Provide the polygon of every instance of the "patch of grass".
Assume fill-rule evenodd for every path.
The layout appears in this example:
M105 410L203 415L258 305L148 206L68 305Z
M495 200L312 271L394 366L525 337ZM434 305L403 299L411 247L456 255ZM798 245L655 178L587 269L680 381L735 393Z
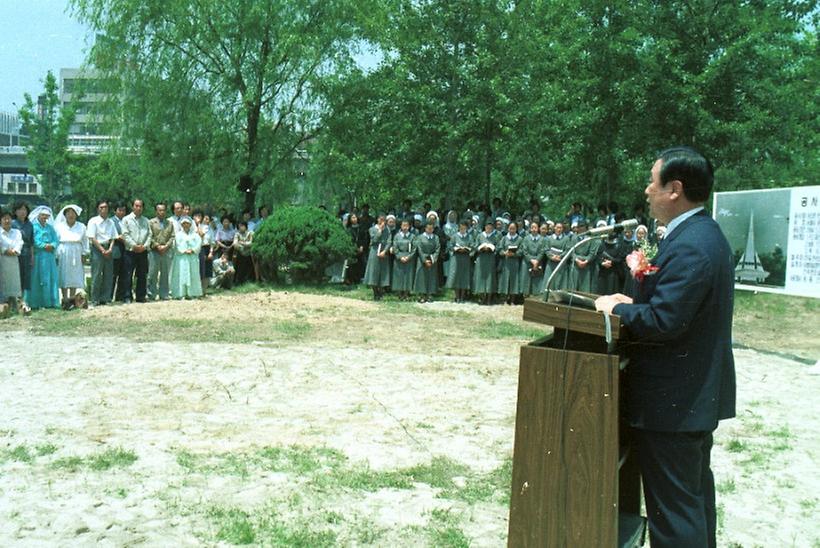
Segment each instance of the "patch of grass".
M799 502L800 507L805 511L809 511L814 509L818 503L818 499L815 497L812 498L802 499Z
M235 475L246 478L254 468L279 472L290 472L300 475L309 475L336 469L346 461L346 455L334 449L322 447L289 446L291 447L267 447L253 451L217 453L194 454L184 450L178 451L176 455L177 464L191 472L211 474Z
M387 530L382 527L380 527L370 520L360 520L351 528L351 536L356 539L357 543L361 545L374 545L379 541Z
M281 320L270 325L271 328L278 333L291 339L300 339L306 337L311 332L312 328L310 324L302 321L286 320Z
M254 282L251 282L236 286L232 287L229 293L236 294L246 294L255 293L268 290L269 289L265 284L261 284Z
M256 452L256 455L260 461L262 467L268 470L291 472L304 475L322 470L336 469L346 461L347 457L339 451L331 448L321 447L290 446L285 448L267 447Z
M791 442L794 438L787 424L777 429L767 432L767 437L774 440L774 442L771 446L772 450L776 452L786 451L792 448Z
M15 316L5 321L11 324L20 324L12 327L29 330L39 334L47 334L52 336L69 335L74 336L79 332L83 332L87 324L87 319L81 314L71 314L61 310L53 309L41 309L29 316Z
M512 458L508 457L495 469L486 474L475 474L467 476L464 486L442 492L441 497L461 500L469 504L481 501L495 501L502 504L508 505L509 501L512 470Z
M50 465L51 469L64 470L70 472L75 472L84 466L84 461L81 457L75 456L70 456L55 460Z
M346 489L373 492L383 489L412 489L416 483L424 483L439 490L439 497L464 501L470 504L480 501L494 501L504 504L509 503L509 486L511 481L512 459L508 458L497 468L485 474L474 473L469 467L445 457L435 457L430 462L395 470L377 470L362 462L351 463L344 454L337 450L325 447L290 446L286 447L266 447L253 451L225 453L194 454L183 450L176 453L177 463L191 473L233 475L247 478L253 469L290 473L307 481L312 488L327 491Z
M58 448L55 445L48 443L44 444L36 445L35 450L37 456L45 456L50 455L56 452Z
M182 450L177 452L176 456L176 460L177 464L189 471L194 471L197 469L199 458L195 455L187 451Z
M300 548L330 548L336 546L336 533L330 530L316 530L312 528L307 524L301 524L291 525L275 522L264 528L263 532L272 545L277 546Z
M779 439L789 440L793 438L793 434L791 432L787 424L777 429L769 432L769 436Z
M796 483L794 480L790 479L778 479L777 482L777 486L780 488L788 489L792 489L796 487Z
M249 512L241 509L213 507L208 513L208 517L213 521L216 531L214 537L218 540L237 545L243 545L257 543L266 545L308 548L317 548L334 546L336 542L336 533L330 530L318 530L305 523L291 523L283 522L270 508L259 508Z
M743 452L747 449L747 445L742 441L738 439L734 438L729 441L726 446L727 451L737 453Z
M4 451L3 460L8 460L22 462L29 464L33 462L34 456L26 445L19 445L10 450Z
M733 478L729 478L721 481L716 484L716 491L721 494L730 494L736 492L736 487L735 482Z
M464 465L448 458L439 456L432 459L430 463L417 465L407 470L407 473L417 482L425 483L435 488L447 489L451 489L455 487L453 477L469 475L471 470Z
M765 429L765 424L761 421L757 420L747 425L747 427L751 433L762 433Z
M254 543L256 539L256 535L248 513L237 509L217 509L211 509L210 516L215 523L217 530L215 539L239 545Z
M742 465L748 467L762 467L766 465L769 460L769 456L764 451L756 450L750 454L748 458L741 462Z
M183 450L176 453L176 463L191 473L203 473L207 474L214 473L224 475L234 475L242 477L247 477L253 464L252 455L244 453L201 454L197 455Z
M64 457L51 462L49 466L53 469L66 470L64 471L75 472L81 469L88 469L94 471L105 471L117 467L127 467L134 463L138 458L136 454L132 451L119 448L111 448L101 453L89 455L85 457L75 456Z
M132 451L119 448L113 448L107 450L100 454L87 457L86 461L89 469L96 471L104 471L116 467L124 467L129 466L135 462L138 458L136 454Z
M434 509L431 513L431 518L429 522L429 532L433 545L438 547L455 548L466 548L470 546L470 540L464 533L459 526L461 518L448 509Z
M371 469L367 464L360 464L350 467L339 468L331 475L313 479L314 484L323 488L339 487L372 492L387 488L400 489L410 489L413 485L413 478L404 471L383 471Z
M339 524L344 522L344 516L338 512L332 511L327 511L322 514L323 519L326 523L333 524Z
M545 336L545 330L532 327L522 322L518 323L506 321L489 320L477 323L476 328L474 332L476 337L483 339L500 339L498 338L529 340L539 338Z

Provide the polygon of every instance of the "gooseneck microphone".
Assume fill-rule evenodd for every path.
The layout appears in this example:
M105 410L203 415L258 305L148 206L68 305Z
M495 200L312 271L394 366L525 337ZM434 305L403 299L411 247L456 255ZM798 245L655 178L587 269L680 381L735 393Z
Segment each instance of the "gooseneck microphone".
M616 224L597 228L589 229L586 233L587 235L592 236L614 233L620 233L628 229L635 229L640 223L635 219L629 219Z

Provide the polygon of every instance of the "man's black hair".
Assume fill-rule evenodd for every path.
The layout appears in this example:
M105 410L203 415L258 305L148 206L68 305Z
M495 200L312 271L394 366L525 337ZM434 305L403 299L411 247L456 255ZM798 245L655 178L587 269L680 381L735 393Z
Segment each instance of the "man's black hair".
M707 201L712 190L714 179L714 170L710 161L702 154L691 147L683 146L677 146L665 150L659 153L658 157L662 162L660 178L663 187L669 182L675 180L681 181L685 197L692 202L699 203Z

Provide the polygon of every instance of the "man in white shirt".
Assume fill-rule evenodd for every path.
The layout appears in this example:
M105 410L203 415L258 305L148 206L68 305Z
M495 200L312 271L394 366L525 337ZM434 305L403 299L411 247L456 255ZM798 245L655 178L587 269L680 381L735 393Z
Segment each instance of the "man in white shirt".
M125 248L125 302L130 304L132 279L136 273L136 301L142 303L146 302L147 288L147 277L149 265L148 256L151 240L151 232L148 221L142 214L144 206L142 200L134 199L132 206L132 212L123 219L122 223Z
M97 205L98 215L90 219L87 226L87 236L89 240L91 249L91 300L93 305L107 304L111 300L113 284L113 249L118 235L115 224L109 217L109 206L107 200L100 200Z

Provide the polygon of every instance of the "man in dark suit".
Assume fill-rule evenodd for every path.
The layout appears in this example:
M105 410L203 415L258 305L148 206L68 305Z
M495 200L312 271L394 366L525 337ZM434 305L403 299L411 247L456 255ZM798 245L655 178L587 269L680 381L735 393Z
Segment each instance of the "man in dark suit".
M633 342L625 380L626 417L632 429L632 436L643 480L652 548L715 546L716 523L714 481L710 466L712 435L720 420L735 416L735 374L731 343L733 299L733 259L730 247L719 227L703 209L713 186L713 167L705 157L687 146L663 150L652 168L650 182L645 191L652 216L669 227L652 263L658 270L647 273L636 285L633 298L618 294L599 297L595 302L598 310L619 315Z

